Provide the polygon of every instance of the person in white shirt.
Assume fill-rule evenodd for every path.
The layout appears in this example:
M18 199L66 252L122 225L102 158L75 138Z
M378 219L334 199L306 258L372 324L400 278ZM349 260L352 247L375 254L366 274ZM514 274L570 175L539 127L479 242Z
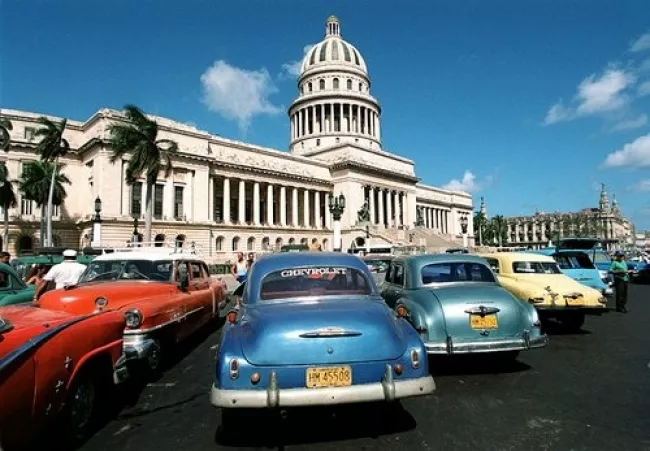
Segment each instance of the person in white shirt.
M55 283L55 290L76 284L82 274L86 269L86 265L76 262L77 252L70 249L63 252L63 262L53 266L47 273L36 289L34 298L35 302L46 290L49 282Z

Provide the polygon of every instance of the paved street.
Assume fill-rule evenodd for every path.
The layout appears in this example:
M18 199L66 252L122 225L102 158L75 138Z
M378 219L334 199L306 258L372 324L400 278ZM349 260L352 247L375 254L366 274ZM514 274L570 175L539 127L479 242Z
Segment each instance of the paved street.
M500 368L490 361L476 362L441 360L432 362L438 388L433 396L403 401L403 412L388 418L385 410L370 406L329 411L298 411L284 421L264 417L251 420L249 436L239 449L367 450L371 449L448 450L524 450L528 449L557 450L633 450L650 449L650 425L647 418L650 405L650 341L648 323L650 319L650 287L631 285L630 314L610 313L602 317L588 318L583 333L575 335L552 334L548 349L523 353L516 365ZM83 447L83 451L145 451L230 449L216 443L215 433L220 420L220 412L209 405L208 392L213 376L214 351L219 332L205 333L160 380L145 387L136 399L128 399L116 416Z

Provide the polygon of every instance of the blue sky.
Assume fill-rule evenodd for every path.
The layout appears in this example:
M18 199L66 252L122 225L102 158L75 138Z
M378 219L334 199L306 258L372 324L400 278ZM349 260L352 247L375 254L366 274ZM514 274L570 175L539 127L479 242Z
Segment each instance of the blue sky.
M342 35L364 54L373 83L372 91L382 105L382 140L386 150L414 159L418 174L426 184L463 187L473 192L477 207L481 196L485 196L490 214L510 215L581 208L597 204L599 184L604 182L639 228L650 228L650 33L650 11L646 0L462 1L354 1L244 0L237 2L202 0L167 1L157 0L0 0L0 106L84 120L101 107L117 108L133 102L146 111L192 124L214 133L282 150L288 148L289 126L285 111L296 95L295 77L290 73L291 64L301 58L305 46L322 40L326 16L334 14L340 18ZM211 78L213 94L207 103L202 75L212 67L220 78Z

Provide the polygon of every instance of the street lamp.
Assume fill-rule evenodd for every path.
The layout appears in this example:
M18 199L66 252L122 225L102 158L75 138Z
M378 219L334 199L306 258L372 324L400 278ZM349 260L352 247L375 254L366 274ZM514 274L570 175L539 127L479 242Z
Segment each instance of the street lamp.
M134 214L133 219L133 227L134 227L132 235L132 246L137 248L139 240L138 223L138 218Z
M463 248L467 249L468 247L468 238L467 234L468 230L468 220L467 216L462 216L459 221L461 226L463 238Z
M365 227L366 237L365 243L366 245L366 254L367 256L370 252L370 239L369 226L367 223Z
M343 194L341 194L337 197L330 194L328 202L329 206L329 212L333 215L334 223L334 230L333 245L334 251L342 252L341 251L342 246L341 241L341 229L340 220L345 208L345 198Z
M95 214L92 220L92 234L91 247L101 247L101 214L102 202L98 195L94 202L94 206Z

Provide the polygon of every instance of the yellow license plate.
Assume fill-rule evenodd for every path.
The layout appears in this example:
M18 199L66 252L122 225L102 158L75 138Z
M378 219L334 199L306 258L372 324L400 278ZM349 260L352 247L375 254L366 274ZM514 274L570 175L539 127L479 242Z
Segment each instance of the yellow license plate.
M490 314L483 316L475 314L470 314L470 325L472 329L494 329L498 328L498 323L496 314Z
M352 383L352 374L351 367L347 366L341 367L332 367L312 368L308 368L306 372L306 388L338 387L345 386L350 386Z

